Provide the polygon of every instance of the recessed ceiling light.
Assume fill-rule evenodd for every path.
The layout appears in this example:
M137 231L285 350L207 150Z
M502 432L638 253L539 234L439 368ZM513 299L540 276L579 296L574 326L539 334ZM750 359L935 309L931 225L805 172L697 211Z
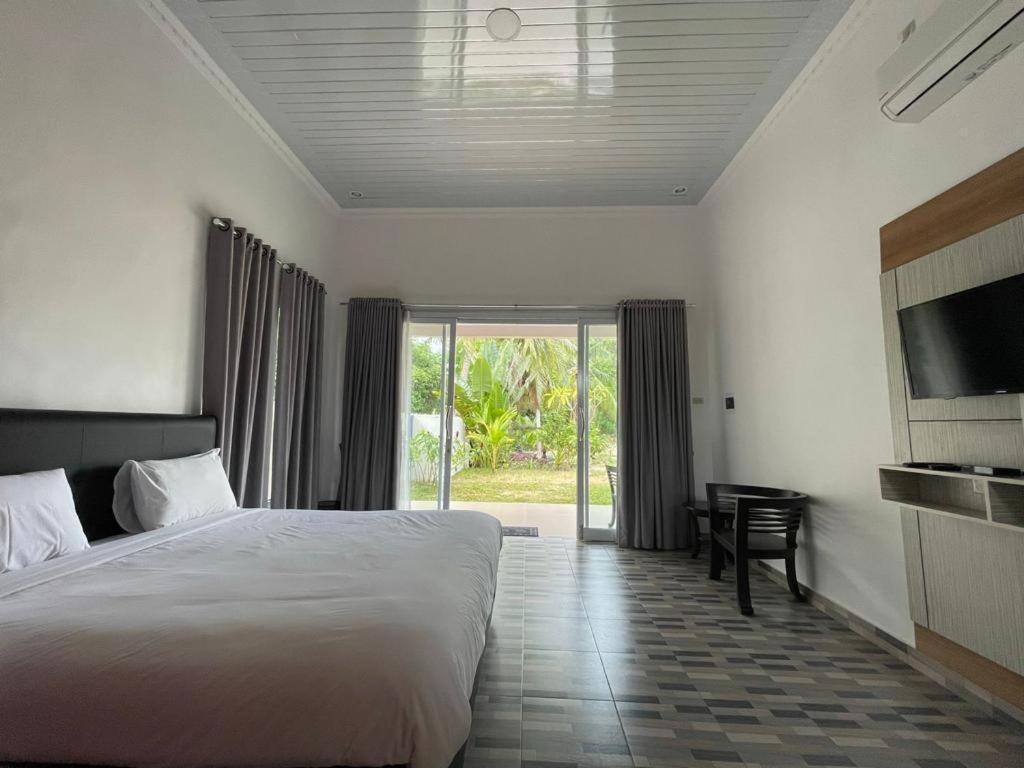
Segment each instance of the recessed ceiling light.
M364 192L354 190L349 192L350 199L362 199L364 196Z
M519 15L510 8L497 8L490 13L486 20L486 26L489 33L494 40L504 42L511 41L517 37L521 29L522 24Z
M672 194L676 196L683 196L688 192L688 188L685 186L678 186L672 189Z

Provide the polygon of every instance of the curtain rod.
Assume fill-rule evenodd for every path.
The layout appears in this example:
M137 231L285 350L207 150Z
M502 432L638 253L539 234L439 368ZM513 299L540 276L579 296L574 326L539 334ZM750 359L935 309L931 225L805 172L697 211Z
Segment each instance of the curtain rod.
M614 311L618 309L618 304L608 305L527 305L523 304L501 305L462 305L440 304L407 304L402 302L403 308L409 310L465 310L521 310L525 311L538 310L597 311ZM686 302L685 307L690 308L695 308L697 304ZM338 306L347 306L350 301L341 301Z
M226 232L232 227L227 221L219 217L213 217L210 222L219 229ZM295 262L286 262L278 258L275 258L276 263L279 264L286 273L292 273L298 268ZM241 231L236 228L232 230L233 236L237 238L241 235ZM264 242L264 246L273 250L272 246Z

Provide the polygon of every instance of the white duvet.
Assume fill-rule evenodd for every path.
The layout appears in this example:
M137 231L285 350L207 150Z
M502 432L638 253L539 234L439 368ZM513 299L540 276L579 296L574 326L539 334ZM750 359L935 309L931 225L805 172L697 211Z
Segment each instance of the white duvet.
M477 512L341 512L238 510L113 542L0 577L0 761L69 762L124 766L373 766L408 763L415 768L445 768L470 734L470 696L495 588L502 529L495 519Z

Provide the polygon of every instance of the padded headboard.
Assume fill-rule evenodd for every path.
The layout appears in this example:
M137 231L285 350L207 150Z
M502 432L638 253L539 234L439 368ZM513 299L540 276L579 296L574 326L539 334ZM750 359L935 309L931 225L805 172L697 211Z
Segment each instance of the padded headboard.
M217 435L216 417L117 413L0 409L0 475L4 475L59 468L65 468L72 490L77 510L87 537L91 541L123 532L112 515L113 477L123 463L130 459L138 460L176 458L206 451L215 447Z

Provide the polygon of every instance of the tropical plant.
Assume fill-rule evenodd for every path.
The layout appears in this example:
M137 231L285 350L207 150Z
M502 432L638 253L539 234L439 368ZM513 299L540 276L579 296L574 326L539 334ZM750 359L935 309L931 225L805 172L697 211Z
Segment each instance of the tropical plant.
M455 407L465 423L467 437L474 450L475 463L493 470L502 465L515 443L515 438L521 430L519 413L502 383L496 379L487 358L481 355L472 362L464 382L457 383L455 390Z
M412 413L423 414L439 414L441 410L439 385L443 377L442 354L431 339L418 339L410 343L411 362L410 389L410 405Z
M427 430L420 430L413 437L409 443L412 462L417 472L417 480L436 485L438 478L438 471L440 450L438 436L431 433Z
M506 463L516 450L526 457L549 457L558 468L570 466L576 461L578 409L577 398L577 345L574 339L537 337L488 338L460 337L455 348L456 384L455 407L465 423L470 465L494 469ZM613 451L616 422L616 343L613 337L594 336L588 346L589 401L587 410L592 458ZM440 350L424 341L420 349L413 349L413 407L416 412L440 413Z
M476 449L481 464L493 471L503 464L515 441L514 436L518 414L514 408L503 408L496 402L488 398L481 409L480 417L474 426L473 430L468 432L468 438Z
M575 419L571 410L567 407L556 407L545 411L541 427L537 431L546 452L550 452L553 464L556 469L562 469L572 466L575 462L577 454L577 428Z

